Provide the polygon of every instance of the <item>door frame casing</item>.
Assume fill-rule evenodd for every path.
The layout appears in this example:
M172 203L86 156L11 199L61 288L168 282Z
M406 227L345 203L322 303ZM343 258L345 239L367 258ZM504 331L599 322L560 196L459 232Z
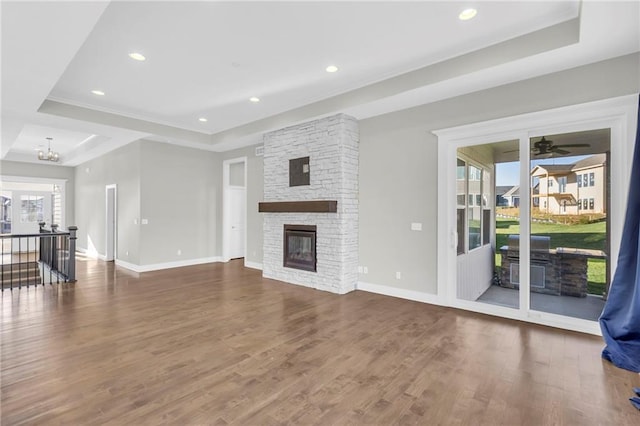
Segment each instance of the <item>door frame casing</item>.
M612 277L615 272L624 219L637 121L638 95L629 95L619 97L558 108L434 131L438 139L438 249L437 271L438 299L441 304L473 311L599 335L601 330L596 322L530 310L529 277L529 263L530 204L521 202L520 221L521 264L526 265L521 269L520 310L457 299L455 291L456 278L455 169L455 159L458 148L507 140L519 140L520 162L529 165L529 139L537 136L607 128L611 129L611 209L609 213L611 250L609 258ZM530 186L529 171L526 167L520 167L520 192L527 195Z
M247 238L247 206L246 202L247 192L247 168L248 165L247 156L229 159L223 161L223 170L222 219L222 258L223 262L227 262L231 259L230 254L231 234L230 230L231 222L230 195L229 190L232 185L230 183L230 165L244 162L244 177L245 199L245 212L243 220L244 231L244 257L246 262Z

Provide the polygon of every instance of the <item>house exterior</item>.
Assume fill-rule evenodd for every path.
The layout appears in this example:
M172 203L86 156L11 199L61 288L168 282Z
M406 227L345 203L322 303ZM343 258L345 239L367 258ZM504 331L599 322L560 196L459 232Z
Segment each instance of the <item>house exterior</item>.
M505 207L509 205L509 204L508 200L504 197L505 194L513 188L513 186L509 185L505 186L496 186L495 190L496 200L496 206L499 207Z
M520 190L519 185L515 185L502 195L506 203L505 206L510 207L519 207L520 203Z
M607 161L606 154L596 154L572 164L548 165L537 165L531 170L533 207L545 213L558 215L605 214L607 194L606 181L607 172L606 165Z

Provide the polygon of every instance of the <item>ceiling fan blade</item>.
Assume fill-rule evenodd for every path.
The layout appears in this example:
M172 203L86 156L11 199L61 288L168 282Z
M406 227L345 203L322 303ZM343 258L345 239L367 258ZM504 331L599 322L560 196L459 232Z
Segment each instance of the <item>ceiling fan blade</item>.
M570 154L570 151L565 150L561 149L560 149L556 146L553 152L557 154L564 155Z
M519 152L519 149L517 149L515 150L505 151L503 152L504 154L516 152Z
M584 147L589 147L592 145L586 144L564 144L560 145L555 145L555 147L564 148L575 147L573 148Z

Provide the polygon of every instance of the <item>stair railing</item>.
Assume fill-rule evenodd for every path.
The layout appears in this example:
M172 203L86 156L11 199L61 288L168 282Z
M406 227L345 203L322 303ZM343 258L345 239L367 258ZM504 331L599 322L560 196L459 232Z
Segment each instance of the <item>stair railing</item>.
M2 250L0 257L0 286L2 290L39 285L72 282L76 281L76 273L75 256L77 227L73 226L69 227L67 231L59 231L57 225L52 225L50 230L45 228L44 223L40 223L39 233L29 234L1 234Z

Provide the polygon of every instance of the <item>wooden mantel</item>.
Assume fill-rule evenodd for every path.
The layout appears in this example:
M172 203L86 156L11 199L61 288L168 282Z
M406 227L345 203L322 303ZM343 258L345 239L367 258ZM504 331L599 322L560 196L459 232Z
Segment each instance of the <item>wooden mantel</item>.
M267 202L259 202L258 211L262 213L337 213L337 200L314 200L312 201L289 201Z

